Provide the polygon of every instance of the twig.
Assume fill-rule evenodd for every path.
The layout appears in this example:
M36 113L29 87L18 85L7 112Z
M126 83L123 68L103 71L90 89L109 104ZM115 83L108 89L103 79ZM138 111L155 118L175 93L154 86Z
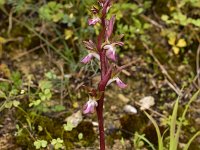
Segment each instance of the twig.
M13 22L12 21L13 11L11 9L11 12L9 14L9 23L7 33L9 37L10 35L10 33L12 29Z
M182 96L182 93L180 89L172 78L168 73L167 71L157 58L154 54L152 50L150 49L149 48L146 44L143 43L144 47L148 50L150 54L153 58L160 68L162 73L166 76L167 79L165 79L169 82L167 82L170 87L180 96Z
M1 78L0 77L0 81L11 83L12 81L7 79Z
M159 28L159 29L163 29L163 27L155 21L152 19L142 14L140 16L145 20L149 22L153 25Z
M40 45L33 48L29 50L27 50L27 51L20 54L14 57L13 60L19 59L19 58L24 56L37 50L41 48L42 47L46 46L48 44L46 43L42 43L44 44L40 44ZM60 39L58 38L56 38L52 40L51 43L53 43L57 41L58 40Z
M23 26L29 30L31 32L38 37L44 42L48 45L49 45L49 47L53 50L65 60L68 61L68 58L54 46L40 34L28 25L26 23L22 22L17 19L13 17L12 16L12 20L17 23ZM9 16L8 12L5 10L1 10L8 16Z
M156 114L161 117L166 118L168 118L166 116L150 108L146 109L150 111L155 114ZM135 101L134 103L137 105L141 107L142 106L139 102Z
M199 88L200 86L200 63L199 65L200 61L200 43L197 50L196 63L196 68L198 83Z

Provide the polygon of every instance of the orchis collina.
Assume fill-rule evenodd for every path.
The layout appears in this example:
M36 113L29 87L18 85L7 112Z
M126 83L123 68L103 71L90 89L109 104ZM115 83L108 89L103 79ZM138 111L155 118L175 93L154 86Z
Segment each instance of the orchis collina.
M91 61L93 57L97 58L99 61L100 58L98 54L96 53L90 53L82 59L81 62L85 64Z
M110 59L114 61L116 61L116 46L115 45L123 46L125 44L122 42L114 42L114 43L106 45L103 47L106 51L106 56Z
M101 29L100 33L97 37L96 43L95 43L91 40L83 42L84 46L88 49L89 53L89 54L82 59L81 62L85 64L91 61L93 57L97 58L98 61L99 59L100 69L100 74L101 78L98 84L98 87L93 88L92 97L90 92L90 96L87 102L84 107L83 113L85 114L92 113L94 112L95 108L97 113L99 126L100 144L100 150L105 150L105 136L104 134L103 115L104 93L107 86L111 83L115 81L117 85L121 88L125 88L127 85L120 80L119 77L116 76L121 70L117 68L114 62L116 62L116 46L123 46L124 44L123 42L119 41L121 38L120 39L112 36L114 24L115 22L115 15L113 15L110 19L106 19L106 15L108 11L111 6L111 0L98 0L99 6L100 7L93 6L91 10L91 11L93 15L92 19L89 19L88 22L89 25L94 25L98 23L101 25Z
M94 25L99 22L101 21L99 17L94 17L96 18L88 19L88 24L90 25Z
M127 87L127 85L120 80L119 77L113 77L115 78L111 78L107 83L107 86L113 82L116 81L116 83L121 89L122 87L122 89Z
M98 105L97 101L93 98L89 97L89 99L85 105L84 108L83 113L86 114L90 113L94 113L95 109Z

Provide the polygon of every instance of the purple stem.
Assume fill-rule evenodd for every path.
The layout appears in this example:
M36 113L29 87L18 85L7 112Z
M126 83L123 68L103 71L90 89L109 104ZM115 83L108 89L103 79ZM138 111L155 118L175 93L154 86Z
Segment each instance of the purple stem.
M98 87L99 92L103 94L101 95L100 99L98 101L98 105L96 109L97 113L99 127L100 143L100 150L105 150L105 142L104 125L103 111L104 97L104 93L106 86L106 85L108 81L111 77L112 69L108 68L109 66L106 55L106 51L101 47L104 37L105 39L105 35L106 29L105 24L106 10L110 1L111 0L106 0L104 4L104 7L102 11L102 15L101 19L102 25L102 30L99 35L97 41L97 49L100 56L101 74L101 80Z

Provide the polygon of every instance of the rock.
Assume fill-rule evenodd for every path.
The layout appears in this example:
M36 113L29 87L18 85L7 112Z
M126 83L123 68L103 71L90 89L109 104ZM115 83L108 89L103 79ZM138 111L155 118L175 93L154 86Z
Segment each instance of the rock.
M132 114L136 114L137 113L137 109L133 106L129 105L125 105L123 109L126 113Z
M155 105L155 102L154 97L150 96L149 96L142 98L139 102L141 106L140 109L143 110L149 109L151 106Z

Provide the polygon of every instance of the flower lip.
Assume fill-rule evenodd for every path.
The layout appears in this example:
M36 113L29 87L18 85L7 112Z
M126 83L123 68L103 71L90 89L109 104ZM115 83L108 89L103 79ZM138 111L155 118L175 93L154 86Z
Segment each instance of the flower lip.
M99 17L94 17L96 18L88 19L88 24L90 25L94 25L99 22L101 21Z
M119 77L115 77L113 78L112 78L108 81L106 86L107 86L113 82L116 81L116 83L121 89L122 87L122 89L127 87L127 85L120 80Z
M81 63L86 64L91 61L93 57L97 58L99 61L100 57L99 54L95 53L91 52L93 53L90 53L84 57L81 61Z
M90 53L82 59L81 62L85 64L89 62L90 62L93 57L94 56Z
M105 44L104 49L108 51L106 51L106 56L110 59L114 61L116 61L116 48L111 44L107 45L106 46Z
M117 77L116 80L117 85L121 88L126 88L128 86L124 83Z
M84 108L83 113L84 114L94 113L95 109L98 105L97 101L96 100L91 98L90 96L89 99L86 104L85 103L83 110Z

